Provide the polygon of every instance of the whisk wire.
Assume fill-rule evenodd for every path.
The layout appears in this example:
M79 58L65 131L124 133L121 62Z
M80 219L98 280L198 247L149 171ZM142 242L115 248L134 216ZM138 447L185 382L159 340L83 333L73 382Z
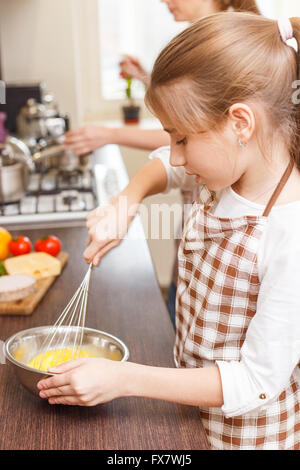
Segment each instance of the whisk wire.
M72 305L73 305L75 301L79 294L79 289L78 289L73 296L57 320L52 326L48 334L43 342L41 346L41 356L38 369L40 369L42 363L45 355L46 351L50 350L52 345L53 345L57 333L59 328L63 323L66 317L68 310L69 312Z
M87 305L88 291L90 279L90 270L89 270L86 276L82 291L83 291L83 297L82 302L80 306L80 309L78 321L79 329L77 327L75 337L73 344L72 351L72 359L75 358L73 359L79 358L83 340L83 328L85 324L86 311ZM77 343L78 331L80 328L80 337L79 344Z
M46 338L43 342L41 348L41 357L39 362L38 369L41 369L46 353L51 350L58 350L58 353L55 358L54 367L64 360L66 352L65 346L70 346L73 341L72 349L71 360L79 358L82 347L87 305L89 286L92 267L92 263L91 263L83 280L79 287L50 330ZM63 329L63 338L61 342L62 327ZM75 336L73 340L71 340L73 333Z

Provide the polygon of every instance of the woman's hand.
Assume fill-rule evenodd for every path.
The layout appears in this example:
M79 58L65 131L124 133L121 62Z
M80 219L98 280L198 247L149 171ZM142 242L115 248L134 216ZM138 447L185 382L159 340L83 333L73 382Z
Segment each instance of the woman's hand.
M89 153L94 150L105 145L114 143L114 129L101 126L89 125L74 130L68 131L65 135L64 145L66 149L71 150L74 154L79 155L83 155Z
M48 370L56 374L37 383L37 386L40 391L40 397L48 399L49 404L63 404L68 405L91 406L107 402L119 397L126 395L126 363L100 358L81 358L81 359L70 361L54 368Z
M147 84L149 80L149 76L147 72L145 70L140 63L138 59L128 55L126 55L123 60L119 64L121 68L120 76L123 78L133 78L139 80L145 84L147 85Z
M129 226L137 211L139 204L130 202L131 200L125 190L116 197L111 200L110 204L103 206L99 206L87 215L86 224L88 231L88 245L83 254L84 259L88 264L92 262L94 266L98 266L101 259L107 252L119 245L127 233Z

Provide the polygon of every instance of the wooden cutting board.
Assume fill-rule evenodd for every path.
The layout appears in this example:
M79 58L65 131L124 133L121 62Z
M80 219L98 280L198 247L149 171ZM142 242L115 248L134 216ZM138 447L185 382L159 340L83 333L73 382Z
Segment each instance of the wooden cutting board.
M49 276L49 277L37 280L37 288L36 292L28 296L23 299L16 301L4 302L0 302L0 315L28 315L32 314L37 305L44 296L47 291L53 283L57 276ZM62 252L56 257L61 261L62 269L63 269L69 257L68 253Z

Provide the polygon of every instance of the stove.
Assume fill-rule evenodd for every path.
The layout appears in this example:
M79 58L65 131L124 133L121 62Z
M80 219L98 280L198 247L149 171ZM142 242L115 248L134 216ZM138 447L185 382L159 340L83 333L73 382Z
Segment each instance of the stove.
M110 198L120 191L117 172L115 168L109 168L106 164L97 163L90 168L69 172L53 169L43 173L35 173L31 174L26 196L22 200L12 203L0 204L0 225L10 226L15 228L29 224L31 228L40 227L75 226L84 225L87 213L100 205L107 204Z

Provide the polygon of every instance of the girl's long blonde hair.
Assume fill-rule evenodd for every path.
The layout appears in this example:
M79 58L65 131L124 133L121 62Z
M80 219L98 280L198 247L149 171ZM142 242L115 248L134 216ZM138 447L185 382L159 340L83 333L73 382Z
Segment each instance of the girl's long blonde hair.
M215 129L225 123L228 111L234 103L246 102L255 104L262 105L264 114L255 113L259 127L265 138L268 129L270 139L275 136L284 138L299 168L300 164L300 107L295 98L295 81L299 80L300 38L300 18L292 18L291 22L294 29L294 36L298 43L298 53L282 41L277 22L258 15L243 13L226 12L205 17L192 25L172 40L160 54L155 62L146 96L146 103L151 110L160 117L172 122L173 126L182 134L196 133L202 130Z

